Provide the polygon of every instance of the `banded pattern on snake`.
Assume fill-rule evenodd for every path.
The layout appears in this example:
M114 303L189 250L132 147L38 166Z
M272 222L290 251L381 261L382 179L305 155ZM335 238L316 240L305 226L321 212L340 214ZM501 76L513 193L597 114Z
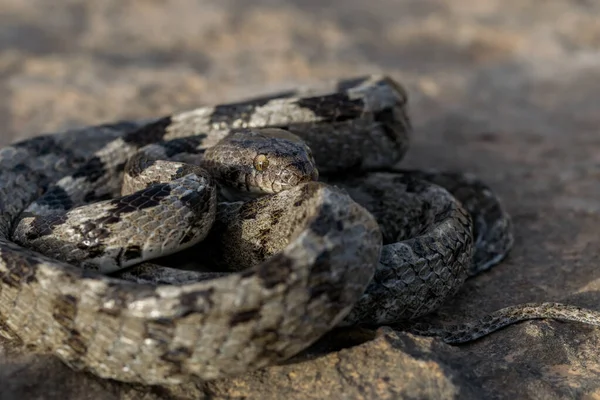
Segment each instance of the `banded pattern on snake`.
M151 121L114 123L32 138L0 150L0 333L56 355L75 369L86 369L102 377L149 384L173 384L192 378L211 379L238 374L285 360L303 350L336 325L378 325L409 321L436 309L459 290L465 280L499 262L512 247L511 221L490 189L475 178L461 174L398 170L395 166L407 150L410 127L404 90L389 77L372 76L346 80L232 104L200 108ZM553 318L599 324L600 318L595 312L554 303L511 307L473 324L444 328L409 323L405 329L424 334L436 334L451 344L471 340L522 319ZM294 161L277 163L271 154L250 144L251 156L241 164L249 168L243 174L222 164L240 159L240 154L216 151L236 137L270 136L295 144ZM144 264L121 270L159 254L143 240L158 235L160 246L169 242L200 264L218 268L218 272L189 271ZM268 184L265 196L232 201L241 191L246 192L257 180ZM226 156L211 169L209 153ZM219 183L219 201L214 180L236 182L229 186ZM147 175L149 180L136 187L138 175ZM268 178L266 171L276 172L277 181ZM124 222L125 237L117 236ZM130 241L141 236L142 245ZM121 190L124 175L128 188Z

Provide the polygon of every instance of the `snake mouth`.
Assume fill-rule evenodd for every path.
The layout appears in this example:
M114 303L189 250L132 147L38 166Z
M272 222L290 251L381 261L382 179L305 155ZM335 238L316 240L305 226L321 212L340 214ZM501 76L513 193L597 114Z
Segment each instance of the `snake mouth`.
M273 193L277 193L291 188L303 183L318 180L319 174L317 169L313 164L297 163L292 163L285 167L273 182L272 187Z

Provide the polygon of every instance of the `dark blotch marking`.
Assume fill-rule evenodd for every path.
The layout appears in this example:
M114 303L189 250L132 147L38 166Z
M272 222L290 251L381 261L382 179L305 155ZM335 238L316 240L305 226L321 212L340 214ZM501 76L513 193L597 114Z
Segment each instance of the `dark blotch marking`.
M202 313L214 306L212 298L214 292L214 288L210 289L186 293L180 296L180 306L185 310L179 314L182 318L186 316L193 313Z
M176 326L172 320L164 319L156 319L158 320L147 321L144 326L145 330L144 337L156 341L162 345L167 346L171 341L174 335Z
M58 295L54 300L52 305L53 309L52 317L57 323L69 331L73 329L74 321L76 317L77 313L77 306L78 302L77 298L71 295Z
M168 157L172 157L178 154L182 153L186 153L195 154L204 153L206 149L198 149L198 146L202 144L207 136L206 134L197 134L190 137L178 138L161 143L165 151L165 155Z
M364 104L361 98L357 99L351 100L346 93L336 93L330 95L304 98L298 100L296 104L301 107L308 109L316 115L326 121L333 122L339 122L359 118L364 114Z
M173 363L180 363L185 361L191 357L193 353L192 349L185 347L178 347L178 348L170 350L163 354L160 358L165 361Z
M51 186L44 194L44 195L37 200L36 204L52 209L59 210L68 210L73 207L73 203L68 193L64 189L59 186Z
M36 264L36 260L28 258L28 256L24 263L23 256L16 252L17 248L12 251L6 251L0 252L0 256L2 260L7 267L8 271L0 275L0 280L6 285L17 289L21 289L22 285L37 282L35 274L36 269L30 266Z
M140 147L163 140L163 139L167 132L167 128L172 122L171 116L160 119L152 123L143 126L127 134L123 138L124 142L135 146Z
M87 353L88 348L84 339L79 331L75 329L71 329L67 338L65 339L64 344L71 348L77 356L82 357Z
M53 233L55 227L63 223L67 220L67 216L64 212L59 214L48 216L37 216L31 221L30 225L32 229L28 232L26 237L30 241L36 240L40 237L49 235Z
M284 210L280 209L275 209L270 213L270 217L271 227L272 227L278 224L283 214Z
M148 208L157 206L163 199L170 195L171 191L171 186L167 183L157 183L142 190L126 196L114 200L109 203L114 209L111 213L111 215L97 220L95 221L101 221L106 224L114 223L120 220L121 215Z
M134 178L139 176L148 168L155 164L156 161L148 158L145 154L141 153L137 153L131 157L128 163L127 172L130 176Z
M62 154L64 151L56 142L52 136L48 135L44 135L25 140L14 144L14 147L26 149L28 151L33 153L37 156L42 156L50 154Z
M255 201L250 201L243 204L240 209L240 219L243 220L256 219L258 214L259 210Z
M56 156L60 155L63 159L65 164L73 167L81 165L86 160L81 155L77 155L70 149L62 145L53 138L53 135L44 135L25 140L14 144L13 147L27 150L33 157L43 157L51 154ZM41 173L45 171L37 171Z
M259 266L256 272L257 276L262 280L265 287L270 289L277 285L287 281L291 273L293 266L293 261L282 253L276 253L268 262Z
M260 309L254 309L245 311L236 314L232 317L229 323L230 327L233 327L239 324L241 324L250 321L260 314Z
M234 123L238 124L240 120L245 123L249 122L256 108L261 107L265 105L272 100L279 98L288 98L296 93L289 91L273 95L263 97L259 97L246 101L216 106L210 118L210 124L216 125L219 127L231 127Z
M102 162L100 158L96 156L92 158L77 170L73 175L74 178L85 178L88 182L93 183L97 181L106 174L105 167L104 163Z
M268 246L268 243L272 238L268 236L271 231L271 227L268 227L260 229L259 234L259 245L254 250L254 252L257 256L260 261L264 261L268 256L267 250Z

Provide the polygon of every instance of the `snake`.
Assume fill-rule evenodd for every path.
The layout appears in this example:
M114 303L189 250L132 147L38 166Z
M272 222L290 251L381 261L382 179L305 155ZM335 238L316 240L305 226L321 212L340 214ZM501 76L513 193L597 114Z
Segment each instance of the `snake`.
M401 169L396 166L408 149L412 132L406 90L390 76L372 75L332 81L232 103L202 107L154 119L120 121L37 136L0 148L0 335L37 351L54 354L74 370L84 370L106 379L153 385L178 384L192 379L207 380L229 377L282 362L301 352L335 327L392 325L417 334L435 336L450 344L468 342L524 319L549 318L600 325L599 312L559 303L533 303L504 308L473 322L454 325L434 325L418 321L451 299L467 280L502 262L514 244L511 219L492 190L477 178L466 173Z

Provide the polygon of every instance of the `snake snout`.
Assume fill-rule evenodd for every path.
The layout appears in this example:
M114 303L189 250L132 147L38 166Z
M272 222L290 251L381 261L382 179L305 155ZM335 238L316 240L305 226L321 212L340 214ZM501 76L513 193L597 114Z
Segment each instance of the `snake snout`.
M277 181L273 184L274 191L278 191L285 190L303 183L311 181L316 181L318 178L318 170L312 163L294 163L290 164L283 169L279 175ZM281 188L279 190L275 190L276 186Z

